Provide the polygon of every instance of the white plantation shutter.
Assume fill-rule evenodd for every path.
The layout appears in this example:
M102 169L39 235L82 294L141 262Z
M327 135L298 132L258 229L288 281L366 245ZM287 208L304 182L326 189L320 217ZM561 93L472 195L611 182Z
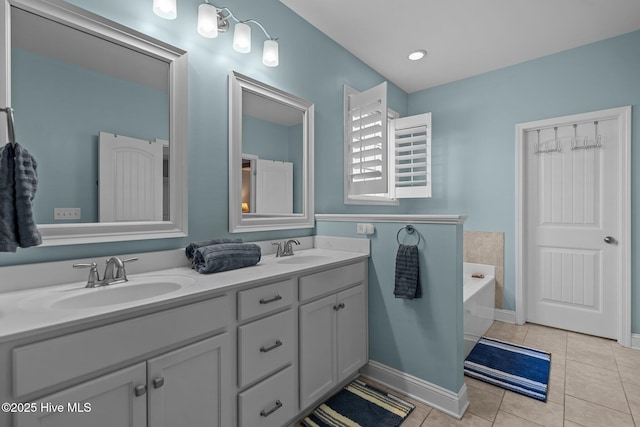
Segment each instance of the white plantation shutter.
M431 197L431 113L426 113L407 117L394 119L391 123L390 130L395 147L391 152L393 153L390 190L390 197L395 198L418 198Z
M387 86L385 82L364 92L359 93L345 85L345 166L348 195L355 195L388 193L389 189L388 172L388 163L386 157L388 144L387 139L387 109L386 96Z

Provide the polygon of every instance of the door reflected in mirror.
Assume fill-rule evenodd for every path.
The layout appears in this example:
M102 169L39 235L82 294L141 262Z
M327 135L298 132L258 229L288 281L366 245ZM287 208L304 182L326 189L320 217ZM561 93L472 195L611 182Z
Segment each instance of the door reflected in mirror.
M314 227L313 204L313 129L314 107L310 102L232 71L229 80L230 107L229 226L231 232Z
M302 214L302 200L303 136L303 123L304 115L301 111L290 106L248 91L243 91L242 144L242 215L265 214Z

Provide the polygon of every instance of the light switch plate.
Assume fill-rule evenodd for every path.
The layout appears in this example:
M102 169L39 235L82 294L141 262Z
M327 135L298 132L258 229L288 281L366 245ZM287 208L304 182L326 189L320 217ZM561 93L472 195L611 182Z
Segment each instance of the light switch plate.
M368 235L373 234L375 229L374 228L373 224L359 223L357 225L357 233L359 234L363 234Z

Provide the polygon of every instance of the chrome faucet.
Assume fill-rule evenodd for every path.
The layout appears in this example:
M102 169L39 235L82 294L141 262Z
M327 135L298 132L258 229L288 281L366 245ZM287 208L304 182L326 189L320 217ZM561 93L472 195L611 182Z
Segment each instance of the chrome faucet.
M89 277L85 287L91 288L109 285L128 281L125 266L126 263L136 261L140 258L137 257L124 260L114 256L107 259L105 270L102 280L100 278L97 269L97 264L94 262L87 264L82 263L73 265L74 268L90 268Z
M293 244L300 245L300 242L296 239L289 239L291 240L287 240L284 244L284 247L282 251L282 255L280 256L290 256L294 255L293 246L292 247Z
M292 256L294 253L292 244L300 245L300 242L296 239L291 239L282 243L280 242L272 242L272 246L273 245L277 246L276 251L276 257Z

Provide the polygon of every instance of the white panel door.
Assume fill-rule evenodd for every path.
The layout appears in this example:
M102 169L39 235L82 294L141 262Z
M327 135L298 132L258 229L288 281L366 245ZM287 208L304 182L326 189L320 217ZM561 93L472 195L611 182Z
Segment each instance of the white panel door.
M256 213L263 214L289 214L293 213L293 163L287 162L258 159L256 167Z
M100 132L99 141L99 222L136 221L163 221L163 144L159 142L152 142L124 136Z
M609 338L617 338L619 262L620 249L616 242L621 238L620 207L621 189L620 138L617 119L598 120L598 132L601 136L602 147L571 150L572 138L577 131L579 145L583 145L587 136L587 145L595 143L595 126L593 122L578 124L576 129L571 123L558 123L557 136L560 141L561 152L535 153L539 135L535 129L526 133L527 196L526 201L526 266L524 271L527 289L527 321ZM555 139L555 129L549 128L539 131L540 149L554 148L555 144L544 144Z
M337 317L337 354L338 382L342 381L346 379L367 363L367 325L366 310L367 308L364 285L359 285L338 294L337 299L338 304Z

